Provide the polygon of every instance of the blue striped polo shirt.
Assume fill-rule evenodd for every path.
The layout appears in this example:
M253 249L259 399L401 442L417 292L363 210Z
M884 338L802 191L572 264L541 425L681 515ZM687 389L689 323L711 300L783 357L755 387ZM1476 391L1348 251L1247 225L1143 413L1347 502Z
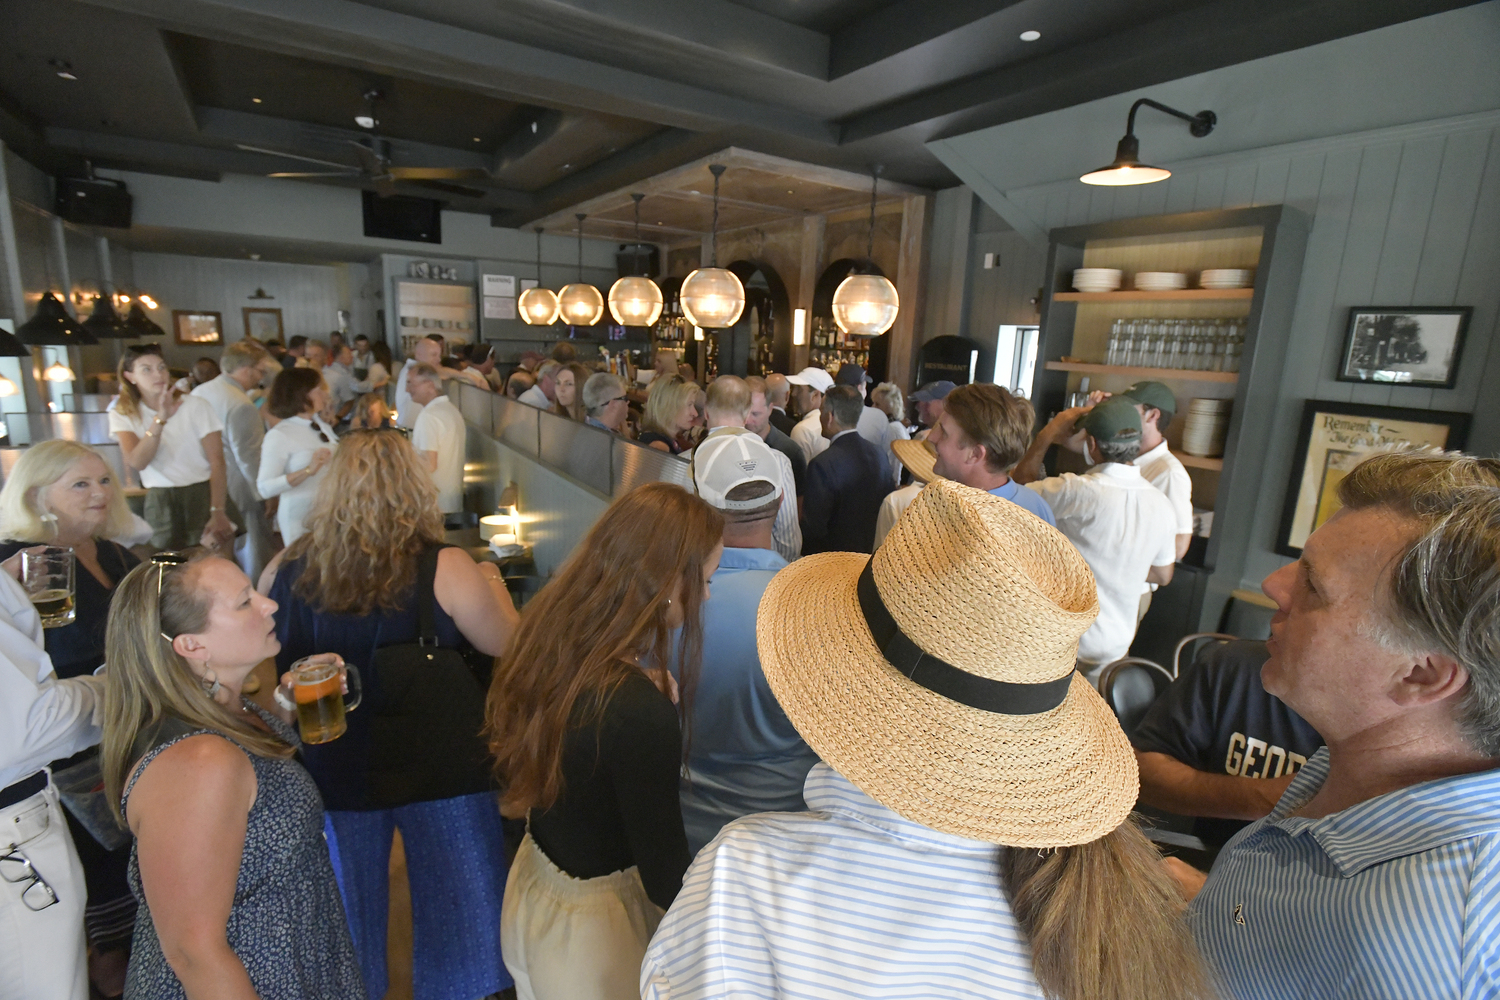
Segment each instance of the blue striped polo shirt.
M943 834L906 819L874 801L821 762L809 772L803 794L811 812L758 814L733 821L697 857L647 951L641 974L642 995L649 1000L857 998L864 1000L986 998L1040 999L1027 943L1001 890L995 845Z
M1377 797L1316 820L1288 815L1311 799L1329 774L1326 747L1308 760L1270 815L1240 832L1225 848L1187 915L1200 948L1230 996L1244 1000L1315 998L1322 1000L1417 1000L1424 997L1475 1000L1500 996L1500 769L1424 782Z

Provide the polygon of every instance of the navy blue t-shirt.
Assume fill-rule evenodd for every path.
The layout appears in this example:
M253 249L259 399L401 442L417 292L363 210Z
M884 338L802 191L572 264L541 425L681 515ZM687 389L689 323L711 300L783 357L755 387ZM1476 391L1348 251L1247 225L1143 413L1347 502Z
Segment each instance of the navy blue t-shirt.
M1275 778L1296 772L1324 742L1320 735L1287 705L1265 691L1261 681L1261 667L1269 657L1264 641L1241 640L1208 646L1152 706L1131 738L1136 750L1166 754L1201 771L1257 778ZM1210 847L1221 846L1247 823L1239 820L1199 817L1193 832Z

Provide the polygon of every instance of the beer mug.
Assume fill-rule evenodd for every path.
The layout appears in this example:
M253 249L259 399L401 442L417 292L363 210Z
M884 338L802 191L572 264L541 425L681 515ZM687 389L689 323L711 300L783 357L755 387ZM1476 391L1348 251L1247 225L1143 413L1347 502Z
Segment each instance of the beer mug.
M356 667L345 665L350 690L347 696L342 693L339 664L327 662L311 662L314 658L308 657L291 664L292 691L297 713L301 739L304 744L320 744L335 740L347 731L345 713L358 707L361 697L359 675Z
M69 625L75 621L75 587L76 561L73 549L68 547L47 546L37 551L25 550L22 554L22 584L39 615L44 629Z

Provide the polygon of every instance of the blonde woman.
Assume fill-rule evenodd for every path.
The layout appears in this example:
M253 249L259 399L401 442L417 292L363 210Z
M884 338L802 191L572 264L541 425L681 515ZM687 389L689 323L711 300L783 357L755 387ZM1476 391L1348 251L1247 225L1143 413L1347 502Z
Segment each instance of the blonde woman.
M207 400L175 393L171 376L158 344L127 345L117 368L119 395L109 408L109 431L118 440L126 465L140 473L140 482L147 490L144 515L153 528L152 545L158 548L180 548L205 542L219 546L233 539L235 527L228 515L227 482L222 445L222 423Z
M386 993L387 897L393 830L401 829L411 881L416 998L489 996L512 985L500 954L500 909L507 871L504 838L476 724L468 742L456 741L450 771L400 770L417 755L413 743L431 746L451 737L452 726L422 710L451 691L434 676L420 698L400 701L404 737L391 734L383 710L402 695L382 690L381 673L365 669L367 707L348 716L348 732L336 742L303 748L303 759L323 794L345 899L366 984L374 997ZM493 563L476 564L464 549L443 545L443 521L431 475L406 437L393 431L363 430L345 434L306 523L308 532L273 561L261 583L281 608L276 622L282 669L302 655L329 650L360 666L374 663L377 648L419 640L419 592L431 587L433 624L439 646L493 656L505 650L519 615ZM401 773L401 795L391 795L393 769ZM478 691L472 691L474 716L482 712Z
M359 398L351 414L349 426L351 430L385 428L394 426L394 416L382 394L371 392Z
M657 450L677 454L684 450L679 438L691 430L698 421L699 386L676 375L653 380L648 393L638 441Z
M280 648L274 630L275 603L258 595L237 565L221 558L162 552L122 580L108 621L102 756L105 785L116 813L136 837L128 875L140 905L124 993L159 1000L212 997L224 1000L362 1000L366 997L323 835L323 805L308 774L295 759L295 729L240 696L245 677Z
M44 629L43 641L58 678L88 676L105 660L105 624L112 596L121 579L140 562L128 549L109 538L130 533L133 519L113 474L104 459L88 445L64 440L47 440L23 450L0 495L0 562L36 544L72 547L76 559L75 620L67 625ZM68 812L67 819L88 886L84 919L89 945L89 976L102 996L117 996L122 989L136 907L125 876L129 847L108 851ZM54 761L55 771L71 762ZM95 752L91 750L77 756L79 761Z
M885 382L876 386L871 395L873 405L887 416L887 421L881 446L883 452L888 456L893 473L893 485L899 486L902 466L895 460L891 449L894 442L898 440L910 440L910 433L904 422L904 402L902 393L899 387L893 383Z

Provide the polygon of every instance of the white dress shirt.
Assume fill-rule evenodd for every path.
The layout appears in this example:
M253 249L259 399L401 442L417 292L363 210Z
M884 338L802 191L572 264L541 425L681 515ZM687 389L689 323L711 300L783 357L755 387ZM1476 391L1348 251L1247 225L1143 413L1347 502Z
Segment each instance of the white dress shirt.
M321 448L337 450L337 438L333 430L318 417L297 416L285 419L266 433L262 447L262 458L257 480L258 493L268 499L274 496L281 497L277 510L277 522L284 544L289 546L305 532L304 521L330 468L328 464L297 486L290 485L288 475L308 467L315 452Z
M188 395L181 398L177 409L158 430L160 438L153 460L138 474L144 488L165 488L186 486L208 481L212 472L201 440L207 434L223 431L223 425L210 403L196 396ZM136 413L130 417L117 410L117 399L108 407L108 425L111 436L126 430L142 440L155 421L158 412L137 401Z
M548 399L540 385L534 385L522 393L518 398L519 402L524 403L535 408L546 410L552 408L552 401Z
M639 987L644 1000L770 1000L860 997L1042 999L1031 965L1030 948L1001 887L997 846L934 831L903 817L875 801L822 762L810 770L803 788L809 812L767 812L734 820L697 855L672 906L651 940L642 965Z
M259 473L261 449L265 433L265 425L260 413L244 389L229 374L223 374L196 388L191 395L206 401L213 409L223 426L222 442L226 460L226 477L229 494L243 514L247 504L259 503L262 499L254 487Z
M437 461L432 477L438 491L439 508L445 514L463 511L463 472L465 449L465 426L463 417L446 395L439 395L424 407L417 419L412 438L412 446L418 453L435 452Z
M44 648L41 621L24 589L8 574L0 570L0 789L36 773L53 760L68 757L100 742L104 678L90 675L59 680Z
M808 462L827 449L830 443L822 434L820 409L812 409L794 427L790 436L793 441L801 447Z
M414 359L407 359L397 376L394 397L396 409L396 425L409 429L415 427L415 422L422 409L422 405L413 401L407 389L407 378L410 371L417 363Z
M1143 477L1166 496L1172 505L1176 519L1177 534L1191 534L1193 530L1192 482L1180 460L1170 452L1167 442L1163 440L1158 446L1138 456L1133 464L1140 469Z
M1055 515L1057 528L1077 547L1094 573L1100 610L1098 618L1079 640L1078 660L1100 667L1127 654L1135 634L1142 588L1151 567L1175 563L1175 518L1170 501L1144 478L1137 466L1104 462L1081 475L1069 473L1027 484L1045 499ZM1097 680L1098 669L1087 672L1091 681Z

